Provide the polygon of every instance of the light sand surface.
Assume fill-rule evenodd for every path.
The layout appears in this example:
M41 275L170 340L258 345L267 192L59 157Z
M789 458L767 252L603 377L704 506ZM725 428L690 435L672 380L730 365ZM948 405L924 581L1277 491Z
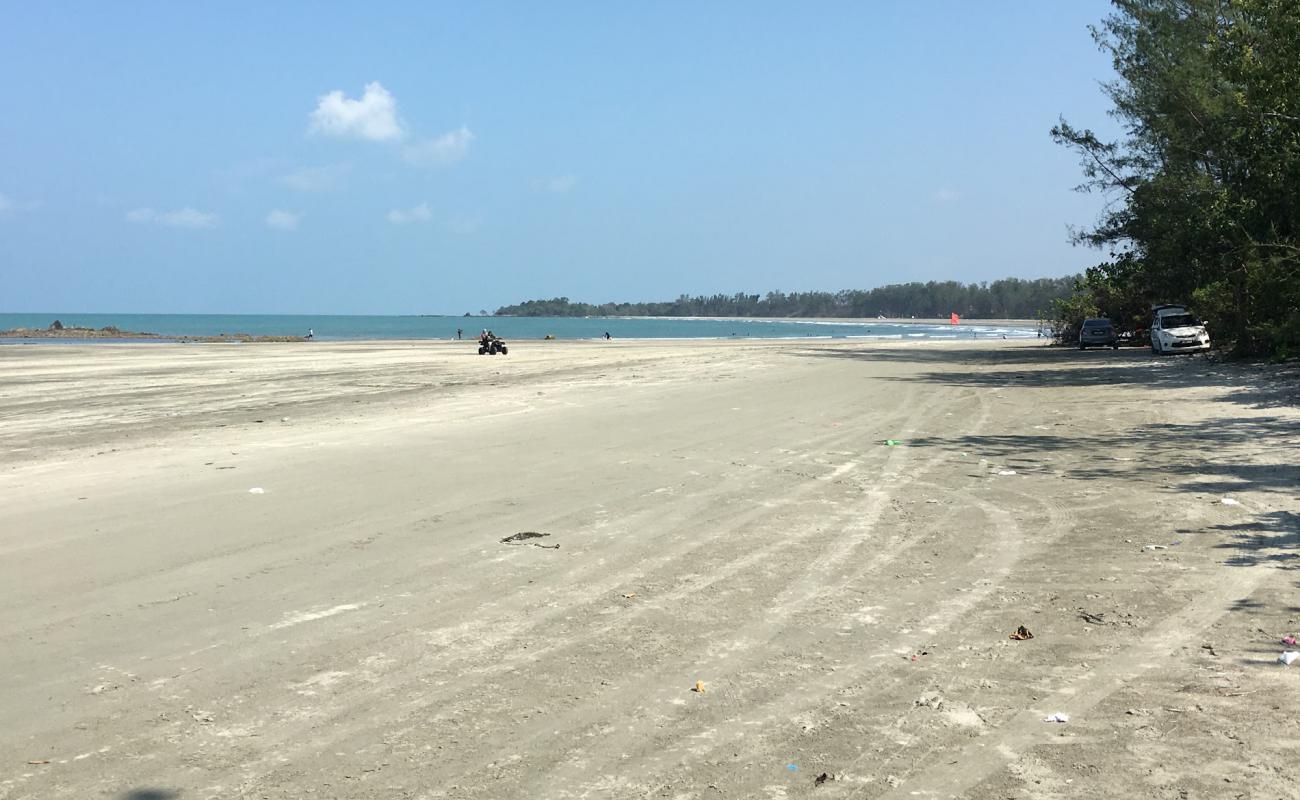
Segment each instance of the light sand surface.
M1154 358L1144 351L1053 351L1034 342L514 342L509 357L477 357L469 343L0 346L0 798L857 798L1296 797L1300 744L1300 667L1276 664L1284 634L1300 632L1300 511L1294 376L1277 368L1220 366L1199 357ZM526 530L549 535L511 546L500 539ZM1029 642L1007 638L1021 624L1036 634Z

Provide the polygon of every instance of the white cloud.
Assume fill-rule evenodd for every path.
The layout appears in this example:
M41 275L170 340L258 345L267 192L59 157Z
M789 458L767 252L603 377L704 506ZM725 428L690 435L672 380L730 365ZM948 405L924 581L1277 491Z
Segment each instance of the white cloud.
M948 187L943 187L935 192L935 199L940 202L945 203L954 201L960 198L961 194L958 190Z
M172 211L158 212L150 208L145 207L135 209L126 213L125 218L128 222L144 224L149 223L171 227L194 229L206 229L216 227L219 222L219 218L216 214L204 212L188 207Z
M299 191L308 192L329 191L340 187L344 179L351 169L351 164L334 164L319 166L305 167L282 176L278 181L282 184Z
M34 210L40 205L34 201L22 202L15 200L4 193L0 193L0 215L6 215L10 213Z
M277 209L273 209L267 215L265 219L266 225L272 229L284 231L296 231L302 216L300 213L295 213Z
M365 86L361 99L348 99L341 90L335 90L319 98L317 107L310 115L309 132L333 136L365 139L372 141L390 141L401 139L405 134L403 126L397 117L395 97L378 82L371 82Z
M460 216L456 216L446 221L446 226L451 232L462 235L471 235L478 231L482 224L482 219L478 217Z
M399 209L392 210L388 213L387 218L391 223L399 225L416 222L426 222L432 219L432 213L427 203L422 203L412 208L403 210Z
M403 149L403 157L411 165L423 167L440 167L456 163L465 157L475 136L467 127L463 126L457 130L451 131L440 136L415 143Z
M538 182L539 188L545 191L553 193L565 193L573 189L577 184L578 180L577 176L570 174L555 176L542 180Z
M279 172L288 166L284 159L267 157L261 157L238 162L226 168L214 170L213 175L215 181L226 191L236 194L242 194L246 189L248 184L255 181L259 182Z

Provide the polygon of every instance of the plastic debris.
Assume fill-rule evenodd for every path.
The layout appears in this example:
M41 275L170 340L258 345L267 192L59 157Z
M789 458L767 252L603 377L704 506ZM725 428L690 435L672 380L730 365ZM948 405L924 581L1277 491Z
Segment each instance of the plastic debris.
M26 763L29 765L47 765L52 762L48 759L40 759L38 760L28 760Z
M1163 550L1168 549L1168 546L1164 545L1151 544L1149 545L1144 545L1143 549L1148 551Z
M789 763L786 767L787 771L794 772L798 771L798 766L793 763Z
M834 775L824 772L823 772L814 779L814 785L819 786L827 782L835 779Z
M249 494L264 494L265 490L260 487L254 487L249 489Z
M1239 506L1241 505L1240 501L1234 499L1229 497L1224 497L1219 501L1221 505L1235 506Z
M625 599L632 599L636 597L636 592L629 592L622 595Z
M560 544L550 545L542 544L528 540L551 536L549 533L541 533L533 531L523 531L503 538L500 541L505 544L511 545L530 544L533 546L545 549L559 549Z
M702 694L706 692L706 690L704 682L697 680L692 690L697 693Z
M1282 639L1282 643L1288 645L1297 645L1297 640L1296 636L1292 635L1288 635Z
M1061 723L1067 723L1070 717L1066 714L1058 712L1059 713L1054 713L1044 718L1044 722Z
M1281 654L1278 659L1278 662L1284 665L1288 666L1300 659L1300 652L1294 651L1286 651Z
M887 446L898 446L903 444L902 440L891 439L887 439L882 443Z
M1018 474L1015 470L1003 469L1005 470L1000 470L997 474L1001 476L1013 476Z
M1033 639L1034 635L1025 626L1021 625L1009 636L1010 639L1020 641Z

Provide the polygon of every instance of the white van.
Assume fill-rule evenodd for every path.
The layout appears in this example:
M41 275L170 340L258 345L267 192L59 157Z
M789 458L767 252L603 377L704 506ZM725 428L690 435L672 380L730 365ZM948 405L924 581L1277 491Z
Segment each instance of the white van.
M1150 340L1152 352L1157 354L1166 353L1210 350L1210 339L1204 324L1191 315L1185 307L1180 305L1155 306L1150 330Z

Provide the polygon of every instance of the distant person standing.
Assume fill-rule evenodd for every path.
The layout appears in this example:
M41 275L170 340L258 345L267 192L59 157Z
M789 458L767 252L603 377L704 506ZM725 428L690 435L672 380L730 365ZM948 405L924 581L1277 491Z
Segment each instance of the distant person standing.
M608 341L612 338L609 332L607 330L604 334L604 339Z
M462 337L463 331L461 328L457 328L456 335L456 339L461 341Z
M313 329L309 328L309 330L304 339L311 340L314 338L314 333Z

